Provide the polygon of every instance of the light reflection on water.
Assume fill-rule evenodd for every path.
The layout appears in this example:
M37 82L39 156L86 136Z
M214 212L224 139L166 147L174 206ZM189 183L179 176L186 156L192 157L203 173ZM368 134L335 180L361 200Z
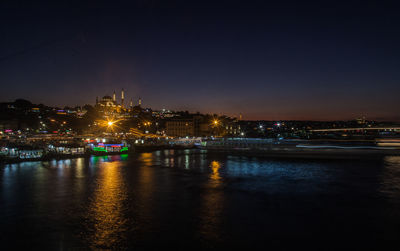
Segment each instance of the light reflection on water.
M330 234L337 236L341 234L333 231L335 225L355 227L353 232L362 235L384 233L386 238L394 238L400 234L396 227L400 222L400 157L387 157L380 161L371 162L357 161L278 160L207 154L203 151L184 151L165 150L152 153L143 153L134 155L108 156L41 162L29 162L6 165L0 169L0 230L5 233L4 238L13 238L15 231L27 232L18 238L30 242L43 240L55 241L54 246L44 241L44 246L58 247L59 243L66 249L78 247L85 249L135 249L136 242L157 245L156 240L164 244L186 241L200 243L202 247L215 247L229 239L248 243L265 240L266 232L284 240L289 236L299 235L324 237ZM345 234L350 234L342 229Z
M191 172L200 173L209 173L213 175L215 163L224 163L218 170L218 178L226 178L226 181L236 180L236 188L253 191L261 191L271 193L279 193L286 190L291 186L294 192L298 193L303 192L309 192L312 190L318 189L320 185L324 185L333 182L347 171L342 168L336 169L331 168L338 164L335 163L311 161L274 160L234 156L220 157L216 159L212 159L203 152L195 152L191 151L175 152L166 150L154 156L163 166L173 168L180 168ZM286 186L282 191L282 184Z
M221 168L221 163L217 161L212 161L210 165L211 171L208 182L206 184L204 193L202 197L202 205L200 217L200 232L204 239L209 243L217 243L221 241L222 229L221 227L222 213L224 209L224 192L222 189L222 184L221 177L219 171Z
M219 181L221 179L219 171L221 167L221 163L217 161L212 161L210 166L212 171L212 174L210 176L211 180L215 181Z
M384 165L383 172L381 178L381 185L380 192L385 196L391 200L391 201L399 203L400 187L400 156L389 156L384 158Z
M95 187L91 201L88 209L86 227L87 225L87 231L86 240L92 249L108 249L123 246L127 236L124 235L128 228L127 224L128 220L124 214L124 202L127 198L127 194L123 178L120 170L122 166L120 162L102 162L98 168L99 168L95 183Z

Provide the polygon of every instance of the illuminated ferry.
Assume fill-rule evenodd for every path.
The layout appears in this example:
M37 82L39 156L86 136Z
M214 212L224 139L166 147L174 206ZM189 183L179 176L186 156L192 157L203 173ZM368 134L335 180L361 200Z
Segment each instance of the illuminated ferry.
M98 143L96 147L95 145L92 149L95 153L117 153L126 152L129 150L128 146L125 146L125 144L117 144L109 143L111 144L102 143Z

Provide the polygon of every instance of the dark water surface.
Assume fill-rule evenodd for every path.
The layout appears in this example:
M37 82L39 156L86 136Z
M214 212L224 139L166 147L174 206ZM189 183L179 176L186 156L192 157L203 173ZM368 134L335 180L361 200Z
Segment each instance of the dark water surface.
M238 248L271 250L300 249L350 249L357 250L399 248L400 230L400 157L387 157L377 161L303 160L266 159L213 154L198 150L167 151L116 156L83 158L57 161L31 162L4 165L0 169L0 230L1 250L18 249L68 250L105 249L145 249L174 247L178 249Z

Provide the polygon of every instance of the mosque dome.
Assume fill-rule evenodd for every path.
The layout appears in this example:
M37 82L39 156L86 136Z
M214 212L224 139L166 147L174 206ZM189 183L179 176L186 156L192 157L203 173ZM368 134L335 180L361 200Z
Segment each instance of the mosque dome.
M104 100L112 100L112 97L107 95L102 98Z

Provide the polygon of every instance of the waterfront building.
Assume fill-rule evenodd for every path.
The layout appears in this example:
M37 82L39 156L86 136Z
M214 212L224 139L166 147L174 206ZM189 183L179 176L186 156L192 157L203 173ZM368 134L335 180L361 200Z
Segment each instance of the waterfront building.
M9 144L9 146L0 148L0 157L3 157L13 159L18 159L16 158L23 159L37 159L43 157L44 153L44 149L28 145L19 145Z
M49 153L64 154L77 155L86 153L85 152L85 147L79 144L53 144L55 145L49 144L47 150Z
M176 120L171 120L166 122L166 133L168 136L175 137L191 137L195 136L195 123L193 119L174 119Z
M35 159L40 158L42 157L44 152L43 149L20 149L19 152L19 158L22 159Z
M174 137L204 137L215 136L219 137L240 135L241 131L240 125L238 124L236 120L233 120L227 117L223 117L219 118L210 116L206 116L195 114L169 120L166 121L166 135Z
M174 137L204 137L211 136L213 132L213 127L209 120L205 116L197 115L189 115L178 118L174 118L166 121L165 125L166 131L166 135Z

